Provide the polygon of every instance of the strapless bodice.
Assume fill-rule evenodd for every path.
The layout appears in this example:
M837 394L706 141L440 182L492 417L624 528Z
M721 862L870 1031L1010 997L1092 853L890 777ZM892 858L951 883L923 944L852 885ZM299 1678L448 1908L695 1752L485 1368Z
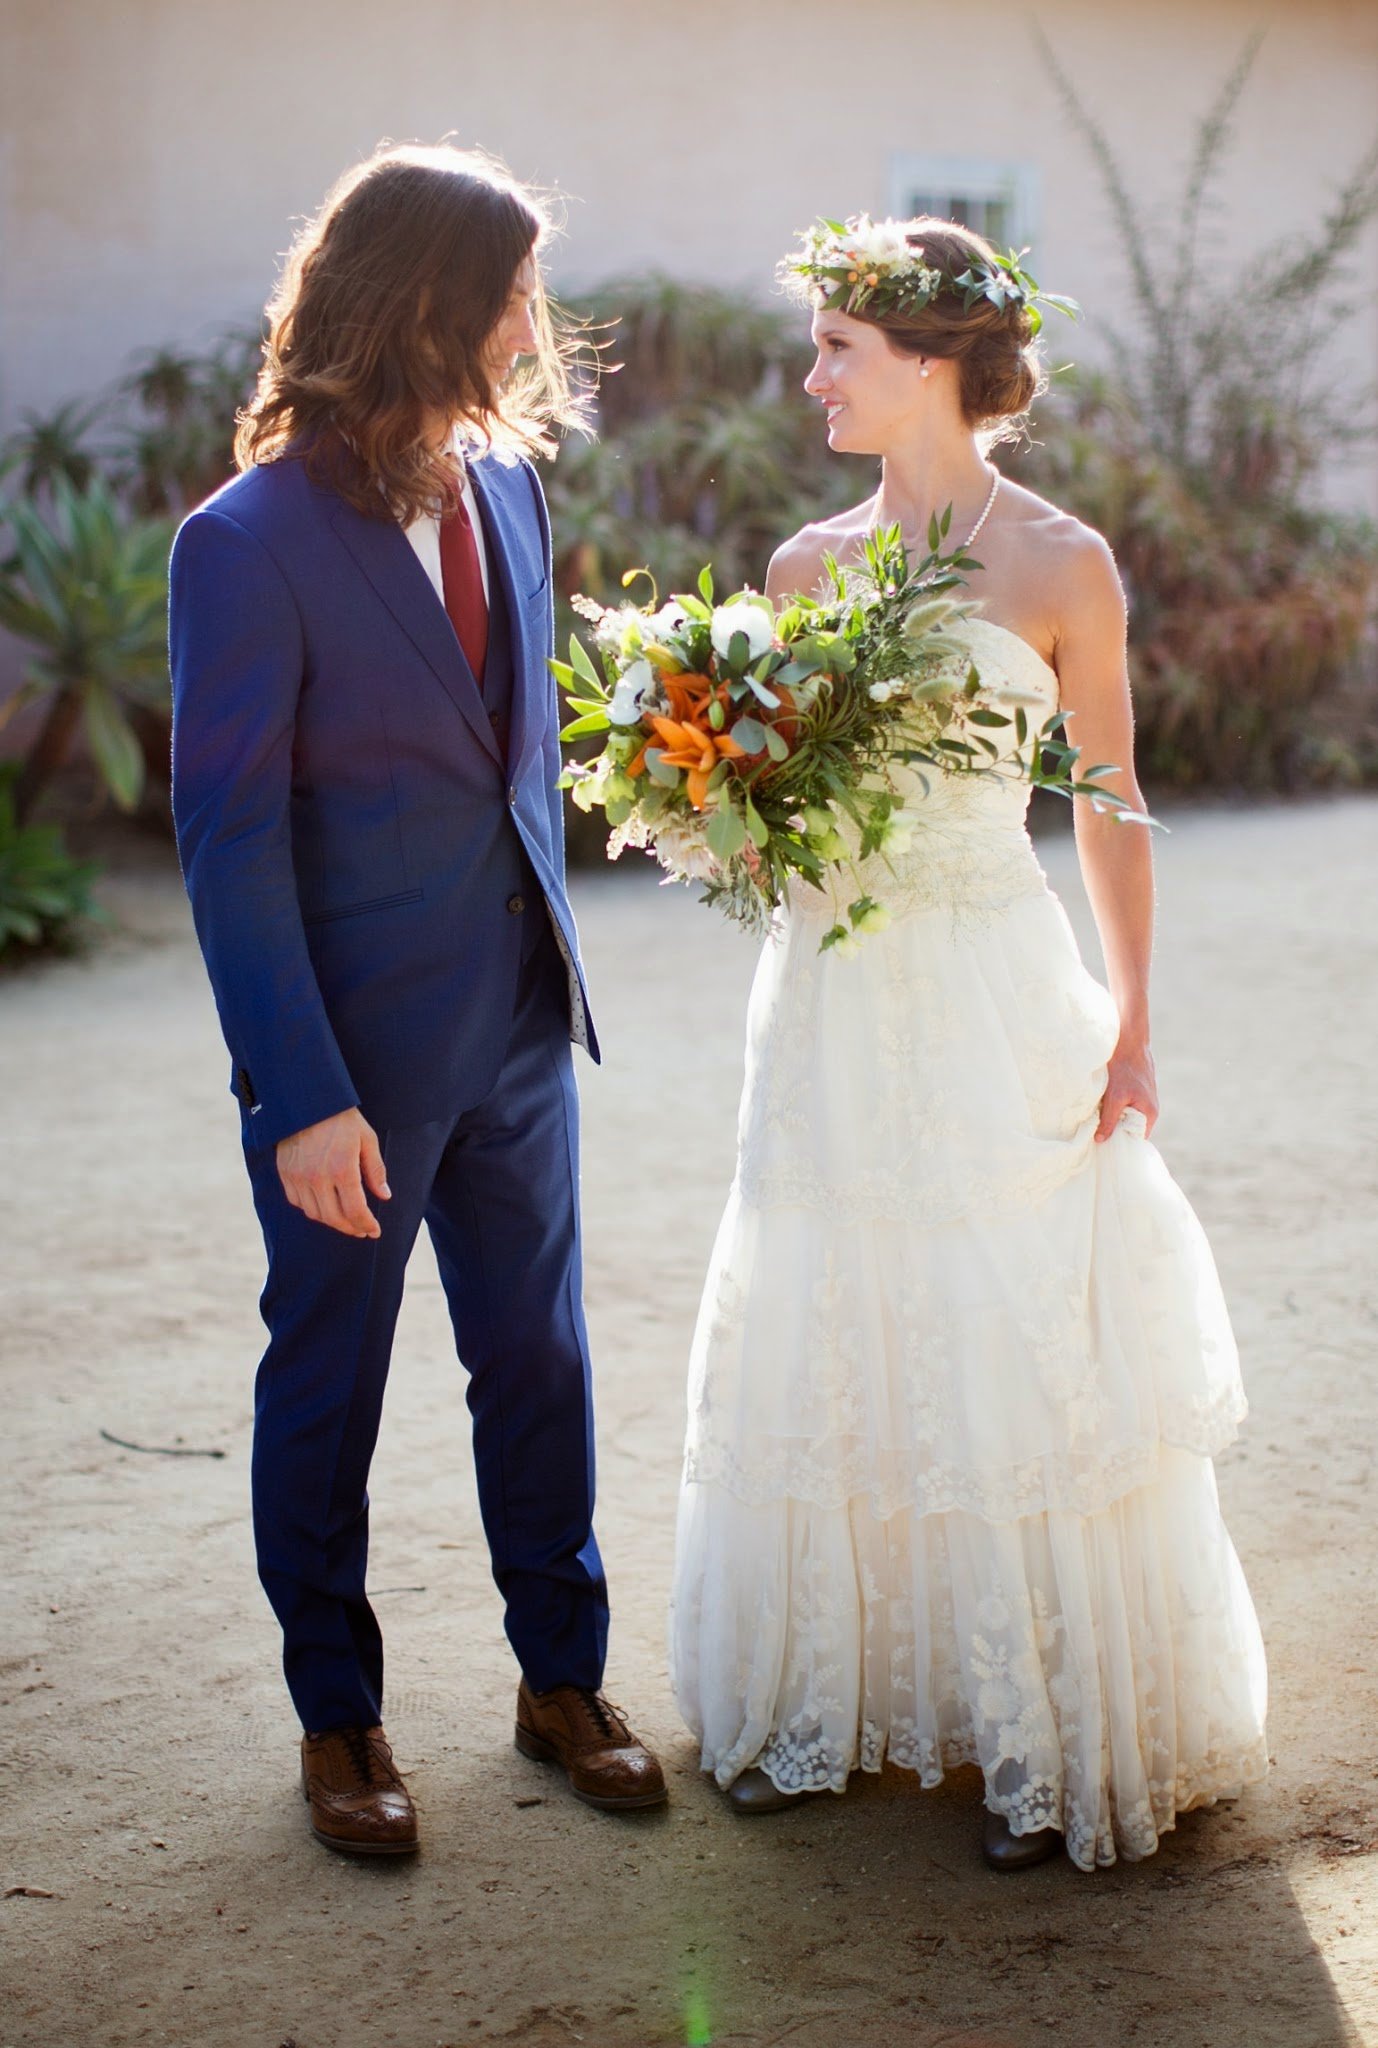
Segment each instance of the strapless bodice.
M905 799L903 817L913 827L909 846L856 862L861 890L883 904L894 918L945 907L963 921L982 918L1046 886L1025 827L1031 787L1011 762L1017 745L1013 723L1007 728L980 728L1010 765L1007 773L965 776L898 768L894 778ZM1012 717L1020 705L1034 730L1059 708L1057 674L1020 635L974 614L958 621L949 635L967 645L981 678L983 701ZM838 905L832 892L797 883L790 891L790 915L808 922L835 920ZM844 824L842 832L856 843L857 834Z

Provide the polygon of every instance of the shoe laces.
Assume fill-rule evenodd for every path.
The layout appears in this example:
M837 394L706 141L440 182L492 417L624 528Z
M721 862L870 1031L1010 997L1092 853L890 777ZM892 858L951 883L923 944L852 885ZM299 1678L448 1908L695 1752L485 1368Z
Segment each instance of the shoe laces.
M629 1740L629 1728L619 1708L609 1701L599 1691L576 1689L597 1733L610 1740L620 1744Z
M369 1732L361 1727L349 1727L340 1731L350 1759L364 1788L373 1789L387 1781L382 1758Z

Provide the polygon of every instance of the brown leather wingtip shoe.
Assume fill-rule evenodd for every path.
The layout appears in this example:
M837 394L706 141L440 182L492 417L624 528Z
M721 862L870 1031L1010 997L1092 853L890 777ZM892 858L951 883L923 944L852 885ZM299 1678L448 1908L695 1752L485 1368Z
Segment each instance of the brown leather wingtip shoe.
M621 1713L598 1692L567 1685L536 1695L522 1679L518 1693L515 1738L517 1748L524 1756L563 1767L574 1795L591 1806L606 1810L629 1810L658 1806L668 1798L662 1767L633 1734Z
M419 1844L414 1803L397 1768L381 1725L371 1728L344 1728L303 1736L301 1747L303 1796L308 1803L312 1832L324 1846L350 1855L403 1855L415 1852Z

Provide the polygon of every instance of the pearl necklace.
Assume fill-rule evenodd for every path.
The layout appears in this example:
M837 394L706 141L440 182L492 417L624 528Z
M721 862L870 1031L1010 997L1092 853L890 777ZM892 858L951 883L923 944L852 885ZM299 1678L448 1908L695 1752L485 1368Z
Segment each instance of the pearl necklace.
M965 552L970 549L985 525L994 506L1002 480L1001 472L991 464L993 479L984 507L968 535L961 551ZM911 550L919 546L919 542L908 536L904 536L905 546Z

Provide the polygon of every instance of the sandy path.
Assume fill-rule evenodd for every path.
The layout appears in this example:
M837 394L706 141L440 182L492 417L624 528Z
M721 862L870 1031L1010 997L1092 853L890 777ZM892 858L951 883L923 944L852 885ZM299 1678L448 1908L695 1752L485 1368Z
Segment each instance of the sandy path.
M1210 1230L1237 1321L1254 1409L1245 1441L1220 1466L1227 1512L1260 1606L1272 1657L1274 1778L1235 1810L1190 1817L1150 1862L1088 1877L1056 1864L1013 1882L986 1874L975 1853L977 1792L968 1775L927 1796L896 1772L772 1822L736 1823L698 1773L665 1686L663 1636L687 1335L731 1157L750 946L644 872L584 878L577 891L609 1063L599 1075L582 1062L590 1310L600 1377L601 1521L615 1604L610 1686L669 1760L674 1804L662 1816L615 1820L582 1809L509 1746L513 1679L477 1525L459 1373L429 1258L414 1264L375 1477L374 1590L389 1638L391 1733L423 1807L426 1853L414 1867L376 1869L329 1857L309 1841L293 1783L295 1728L277 1673L277 1637L254 1579L245 1499L260 1257L209 998L175 882L158 872L111 884L122 929L96 956L0 983L7 1554L3 1650L4 1884L52 1895L4 1897L0 2048L180 2043L192 2048L449 2048L484 2041L639 2048L690 2041L817 2048L1020 2048L1037 2041L1299 2048L1378 2039L1378 1795L1375 1791L1374 1347L1378 1336L1373 1029L1378 803L1183 815L1160 849L1164 933L1157 981L1164 1151ZM103 1441L101 1428L140 1443L221 1449L221 1458L144 1456ZM666 1111L656 1078L694 1071L697 1109ZM1045 858L1084 930L1067 839Z

